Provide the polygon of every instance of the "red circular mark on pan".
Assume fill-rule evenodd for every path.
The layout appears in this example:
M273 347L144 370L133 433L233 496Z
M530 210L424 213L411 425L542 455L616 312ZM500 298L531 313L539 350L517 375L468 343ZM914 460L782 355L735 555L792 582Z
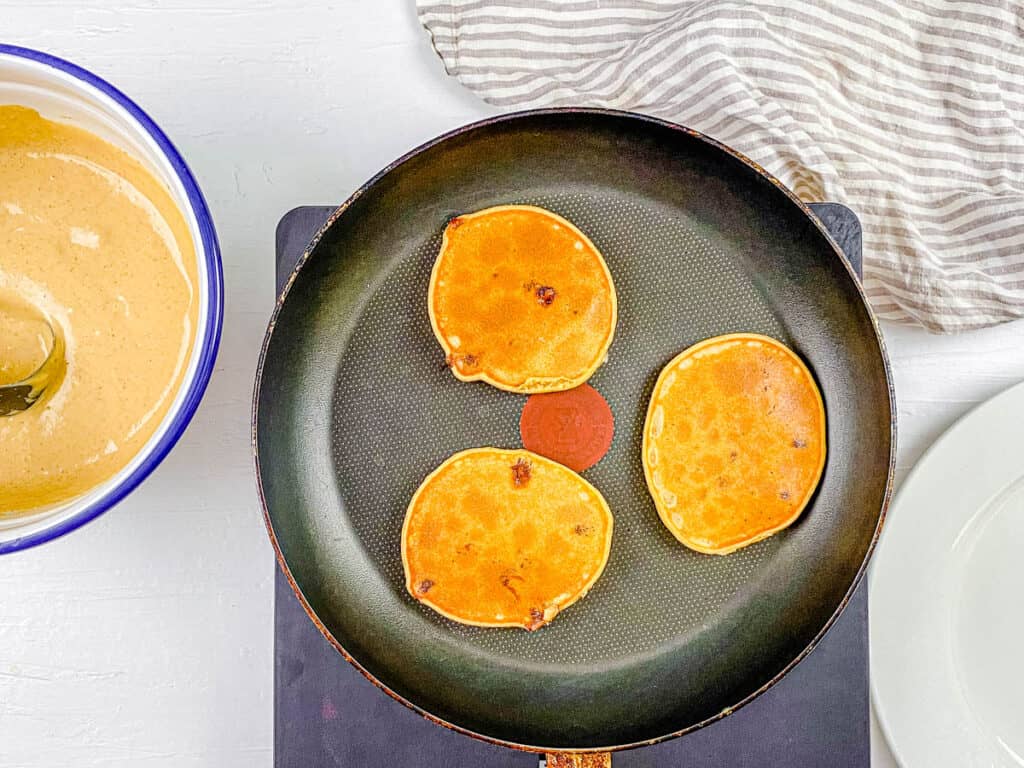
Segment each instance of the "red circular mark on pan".
M567 391L532 395L527 400L520 417L520 431L524 448L558 462L577 472L587 469L597 463L609 450L614 432L614 419L611 409L601 394L591 386L585 384Z

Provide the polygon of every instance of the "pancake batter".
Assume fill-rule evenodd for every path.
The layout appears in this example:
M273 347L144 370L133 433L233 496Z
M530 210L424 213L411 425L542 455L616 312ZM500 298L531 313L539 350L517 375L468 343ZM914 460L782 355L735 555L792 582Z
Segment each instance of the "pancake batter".
M45 336L17 304L27 302L48 318L65 338L67 366L63 381L27 411L0 418L0 519L31 512L75 498L111 477L128 464L156 430L182 383L194 339L198 308L196 257L185 219L162 184L132 157L87 131L41 118L35 111L20 106L0 106L0 383L10 383L31 371L45 356Z

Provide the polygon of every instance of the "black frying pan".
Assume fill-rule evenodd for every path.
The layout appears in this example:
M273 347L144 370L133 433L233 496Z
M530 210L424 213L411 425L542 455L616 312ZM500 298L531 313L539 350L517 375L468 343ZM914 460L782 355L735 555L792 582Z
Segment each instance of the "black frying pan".
M504 116L452 132L412 152L373 178L332 216L292 275L268 329L259 369L253 414L257 472L269 530L281 564L311 618L337 649L386 692L444 725L509 746L540 751L604 751L645 744L689 731L722 717L766 690L813 648L851 596L874 544L887 503L895 448L893 392L880 335L857 281L840 252L810 211L756 165L700 134L644 116L595 110L554 110ZM453 378L427 321L428 276L448 218L500 203L535 203L564 215L586 232L606 257L619 294L619 323L608 361L590 381L613 406L617 430L610 454L584 474L606 497L617 519L608 569L588 596L539 632L464 627L412 601L404 589L399 535L408 500L426 474L456 450L482 445L517 446L522 397ZM816 498L791 529L727 557L704 556L682 547L661 524L645 486L638 456L642 422L656 374L678 351L707 336L748 330L781 338L805 358L821 385L828 414L829 460Z

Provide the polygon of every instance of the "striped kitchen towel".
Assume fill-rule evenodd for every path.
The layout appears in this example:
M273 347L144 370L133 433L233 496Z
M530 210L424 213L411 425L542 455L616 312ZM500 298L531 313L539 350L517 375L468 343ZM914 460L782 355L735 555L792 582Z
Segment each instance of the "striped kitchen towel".
M491 104L506 108L587 105L642 111L688 125L731 145L771 171L806 201L842 201L858 212L864 226L865 287L880 318L915 321L935 331L961 331L1024 316L1024 2L1020 0L508 0L417 0L419 16L448 72Z

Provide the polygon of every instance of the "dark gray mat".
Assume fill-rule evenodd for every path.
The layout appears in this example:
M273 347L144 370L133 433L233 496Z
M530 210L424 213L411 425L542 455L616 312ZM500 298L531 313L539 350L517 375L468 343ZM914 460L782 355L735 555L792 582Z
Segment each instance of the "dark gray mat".
M277 572L275 602L275 768L422 766L532 767L538 764L537 756L493 746L460 735L428 722L379 691L339 656L308 619L283 576ZM759 768L763 766L868 768L870 760L868 678L867 591L864 580L845 611L814 651L775 687L733 715L686 737L616 755L612 763L619 768L678 766L688 768ZM305 205L284 215L277 229L277 286L281 286L313 235L334 208ZM857 270L861 270L861 229L855 214L836 204L812 205Z

